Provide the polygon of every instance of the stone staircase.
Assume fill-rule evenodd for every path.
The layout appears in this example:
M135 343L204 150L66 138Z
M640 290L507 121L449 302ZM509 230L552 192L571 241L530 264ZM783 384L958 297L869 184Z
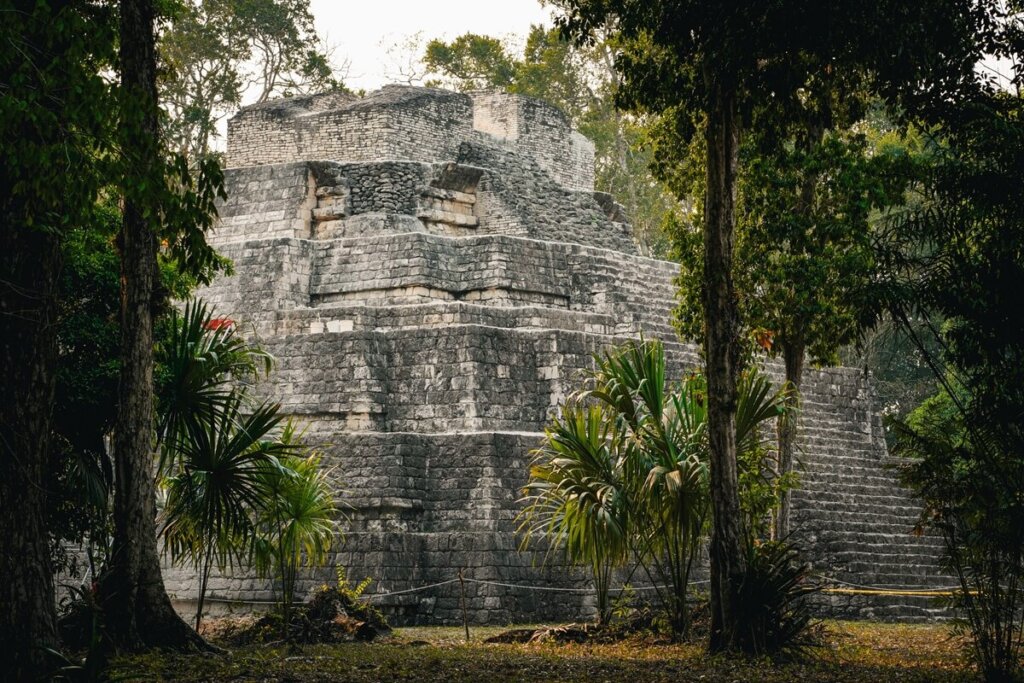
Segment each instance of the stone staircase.
M844 583L837 586L844 590L860 586L899 592L944 589L956 582L940 569L937 560L943 548L941 539L914 533L922 509L897 482L899 461L886 456L883 436L879 422L866 408L864 414L869 417L851 429L841 418L842 402L805 399L801 408L800 445L801 488L794 492L794 538L815 558L814 569L821 575ZM950 615L940 599L933 596L860 593L825 593L819 600L831 615L922 621ZM857 413L867 397L851 395L847 408Z

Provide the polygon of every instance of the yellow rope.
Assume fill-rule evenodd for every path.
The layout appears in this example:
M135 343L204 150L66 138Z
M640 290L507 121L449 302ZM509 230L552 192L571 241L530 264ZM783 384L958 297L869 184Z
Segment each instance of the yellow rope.
M832 588L827 588L820 591L826 593L850 595L879 595L904 596L948 597L956 594L960 592L935 590L935 591L922 590L914 591L905 591L885 589Z

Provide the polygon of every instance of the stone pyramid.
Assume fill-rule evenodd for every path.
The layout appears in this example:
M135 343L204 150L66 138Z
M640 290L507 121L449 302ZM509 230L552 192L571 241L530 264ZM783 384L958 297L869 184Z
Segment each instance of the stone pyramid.
M470 619L495 623L581 618L594 608L586 576L519 551L514 520L532 449L553 409L574 387L596 351L642 334L663 339L675 377L698 362L695 348L677 342L669 323L675 265L637 255L626 216L613 197L593 190L593 144L571 128L564 114L539 100L499 93L466 94L392 85L362 98L341 94L285 99L245 108L229 124L226 179L229 195L213 240L237 271L199 294L257 338L277 359L277 368L261 389L309 426L309 434L324 450L348 518L333 561L355 579L374 577L370 593L392 593L452 579L465 567ZM894 482L868 377L854 369L808 371L802 417L803 489L795 494L794 522L820 573L858 584L916 588L946 583L936 567L937 541L910 535L919 511ZM448 623L460 620L458 583L378 599L400 623ZM902 596L831 595L823 599L833 615L928 618L934 609L924 598ZM236 574L211 580L211 599L241 605L273 598L268 583ZM195 578L182 570L168 570L168 588L179 601L194 597ZM300 592L335 575L329 568L304 577Z

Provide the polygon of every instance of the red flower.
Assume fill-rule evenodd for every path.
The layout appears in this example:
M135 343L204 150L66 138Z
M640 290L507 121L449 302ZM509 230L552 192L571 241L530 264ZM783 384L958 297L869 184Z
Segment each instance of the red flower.
M235 324L233 320L228 318L211 318L205 325L206 329L215 331L231 327Z

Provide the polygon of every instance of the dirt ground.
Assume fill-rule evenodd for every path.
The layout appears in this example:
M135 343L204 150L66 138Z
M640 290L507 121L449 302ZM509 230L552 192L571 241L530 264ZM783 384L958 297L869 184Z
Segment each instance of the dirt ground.
M735 682L740 681L842 681L876 683L895 681L970 681L976 677L964 656L964 642L943 625L900 625L863 622L825 622L824 646L807 662L775 663L765 659L706 656L700 644L667 644L654 638L637 637L616 644L486 644L482 641L512 627L471 627L471 640L466 644L462 628L430 627L396 629L390 637L376 642L305 646L296 652L280 646L245 647L220 655L177 655L158 653L114 660L111 680L308 682L315 681L485 681L491 683L518 681L585 681L589 683L677 681Z

